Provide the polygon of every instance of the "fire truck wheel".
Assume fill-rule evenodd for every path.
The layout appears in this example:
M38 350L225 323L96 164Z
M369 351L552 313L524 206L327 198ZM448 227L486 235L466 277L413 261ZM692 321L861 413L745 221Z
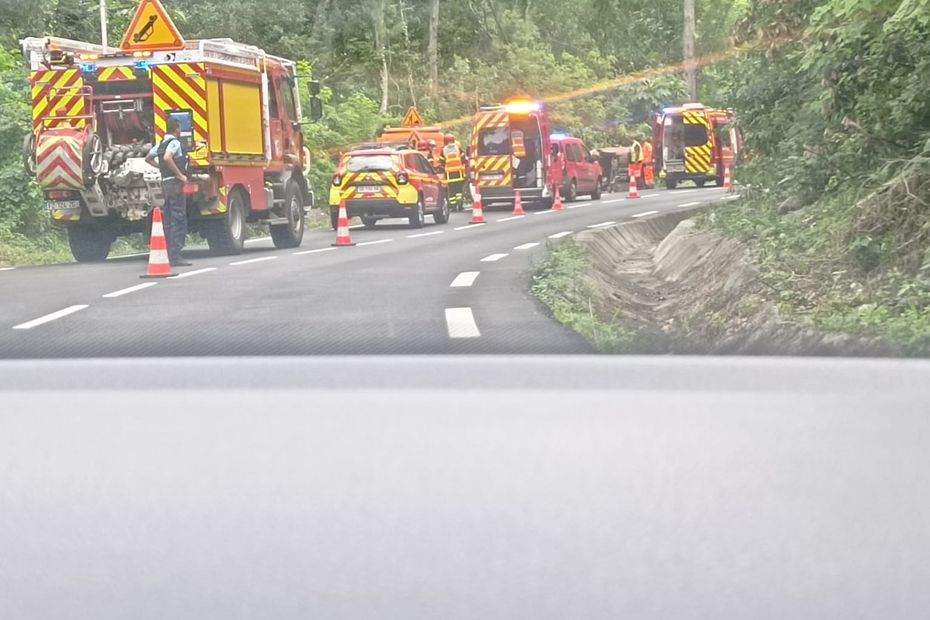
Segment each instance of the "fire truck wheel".
M672 190L676 189L677 185L677 179L675 179L671 177L667 177L666 180L666 188L670 190Z
M85 182L89 184L100 174L103 168L103 150L101 141L97 133L91 132L83 147L84 177Z
M451 207L449 201L448 196L443 196L442 201L442 205L439 211L438 211L433 214L434 222L437 224L444 224L448 222L451 214Z
M236 189L229 196L227 212L223 218L205 222L204 231L211 252L216 255L231 255L241 253L244 245L246 216L248 205L248 200L242 189Z
M697 179L699 180L695 180L695 185L699 188L703 188L705 185L706 181L703 179Z
M270 231L273 242L276 248L292 248L300 246L304 232L304 215L303 206L304 202L300 186L292 180L287 183L284 200L284 208L288 223L284 225L271 226Z
M22 154L24 167L25 171L28 176L35 176L36 172L35 136L35 134L31 132L25 136L23 144L23 150Z
M85 224L81 225L72 225L67 228L70 248L73 256L78 262L98 262L106 260L114 238L112 232L103 226L94 224Z
M377 221L377 217L367 216L361 216L360 218L364 227L370 229L375 227Z
M602 195L601 183L601 179L602 178L598 177L596 183L595 188L591 195L592 200L600 200Z

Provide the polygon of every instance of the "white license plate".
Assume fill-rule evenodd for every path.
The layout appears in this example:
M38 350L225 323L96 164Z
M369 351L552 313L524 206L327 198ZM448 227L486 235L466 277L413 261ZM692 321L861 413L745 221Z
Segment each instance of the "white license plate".
M381 191L381 186L369 186L358 186L358 191L362 193L376 193Z
M66 210L73 209L78 209L80 205L79 201L75 200L68 200L64 201L47 201L47 207L48 211Z

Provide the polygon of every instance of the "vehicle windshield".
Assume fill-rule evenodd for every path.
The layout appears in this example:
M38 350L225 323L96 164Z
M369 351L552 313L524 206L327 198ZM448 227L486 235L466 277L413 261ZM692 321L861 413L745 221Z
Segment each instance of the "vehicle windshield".
M470 3L305 0L280 6L252 0L31 2L6 0L0 11L0 358L364 354L704 354L930 356L930 63L930 0L685 0L547 3L510 0Z
M348 158L345 167L348 172L377 171L389 171L393 169L394 165L394 157L387 155L356 155Z
M510 154L510 127L502 126L481 130L478 135L478 155L487 156L493 156L506 155Z

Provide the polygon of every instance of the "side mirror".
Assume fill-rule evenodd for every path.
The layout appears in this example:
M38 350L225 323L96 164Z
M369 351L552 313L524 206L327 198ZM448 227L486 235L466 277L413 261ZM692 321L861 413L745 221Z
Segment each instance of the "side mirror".
M319 97L313 96L310 101L310 116L311 120L315 121L319 121L323 116L323 106L322 101Z
M321 92L321 83L317 80L313 80L308 83L308 89L311 96L314 97L318 96Z

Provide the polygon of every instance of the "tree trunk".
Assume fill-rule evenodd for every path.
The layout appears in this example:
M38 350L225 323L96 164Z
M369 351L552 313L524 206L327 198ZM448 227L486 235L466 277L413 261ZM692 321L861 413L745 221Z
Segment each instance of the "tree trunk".
M380 60L381 66L381 102L379 110L383 114L387 113L389 102L388 98L390 78L387 59L385 17L386 0L374 0L374 9L373 13L375 36L375 42L376 52Z
M322 34L323 26L327 17L330 4L330 0L319 0L316 9L313 24L313 34L317 36L317 40L324 40L328 38L321 36Z
M438 40L439 18L439 11L440 5L439 0L432 0L429 27L428 58L430 75L430 92L432 96L436 96L438 88Z
M684 75L686 80L689 98L691 102L696 102L698 97L697 88L697 67L694 61L695 53L696 24L695 7L695 0L684 0L684 33L683 37Z

